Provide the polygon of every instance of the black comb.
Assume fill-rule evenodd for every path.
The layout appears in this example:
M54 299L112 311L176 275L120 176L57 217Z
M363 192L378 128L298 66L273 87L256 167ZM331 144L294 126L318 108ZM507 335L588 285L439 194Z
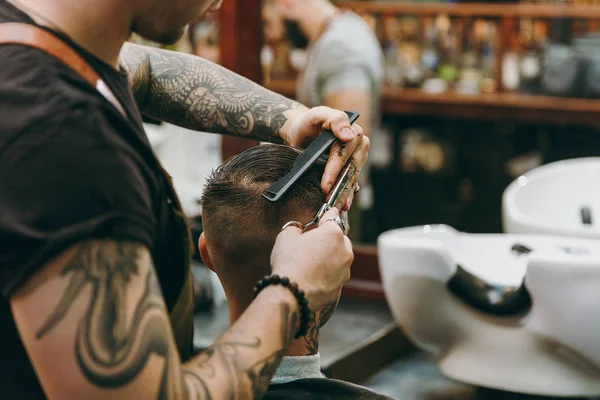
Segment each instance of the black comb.
M274 202L281 198L298 179L313 165L316 160L332 146L336 139L333 133L329 130L324 130L324 132L315 139L296 159L292 167L291 171L268 187L262 195L262 196L271 201ZM360 113L349 111L344 111L348 115L351 126L358 118Z

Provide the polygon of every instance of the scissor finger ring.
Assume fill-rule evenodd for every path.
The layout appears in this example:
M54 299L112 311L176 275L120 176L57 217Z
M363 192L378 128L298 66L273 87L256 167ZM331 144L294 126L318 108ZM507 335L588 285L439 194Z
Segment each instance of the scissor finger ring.
M281 231L282 231L291 226L294 226L302 230L304 230L304 225L301 223L297 221L290 221L286 223L285 223L281 229Z
M329 218L324 221L325 222L330 221L334 221L342 231L343 232L345 233L346 231L345 223L344 222L340 217L339 214L338 216Z

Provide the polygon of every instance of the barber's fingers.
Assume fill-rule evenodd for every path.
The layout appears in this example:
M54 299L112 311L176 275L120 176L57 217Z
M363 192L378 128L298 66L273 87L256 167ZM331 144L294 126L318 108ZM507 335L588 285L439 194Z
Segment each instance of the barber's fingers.
M370 141L363 133L362 128L354 123L353 127L358 133L356 138L350 142L346 143L336 141L332 147L327 165L326 165L322 181L322 189L327 193L330 191L340 172L351 156L356 170L357 176L368 158L368 150L370 146Z
M351 125L349 119L348 115L344 112L340 111L338 115L332 116L329 122L329 128L340 141L346 143L353 141L360 134L362 134L362 128L355 124Z
M309 123L314 126L320 126L321 129L328 129L332 131L335 136L343 142L350 142L356 137L357 133L351 126L348 115L342 111L323 106L315 107L307 111L307 114L309 118Z
M330 225L334 227L336 226L334 219L340 216L340 212L339 211L336 207L333 207L325 213L323 215L320 219L319 223L319 227L321 227L325 225Z
M356 189L358 186L358 178L360 173L356 173L352 178L338 201L339 206L338 208L343 211L349 211L352 204L355 196L357 192Z
M337 142L332 149L323 177L322 184L322 188L325 193L329 193L333 184L337 179L340 172L349 159L353 163L355 170L347 187L349 189L343 193L340 200L342 202L347 202L351 198L350 193L355 191L358 180L361 170L368 158L368 150L370 146L370 142L367 136L361 134L356 140L350 143L344 144Z
M323 106L321 106L298 112L290 118L287 131L281 133L283 139L285 143L292 146L303 147L307 145L322 133L324 129L328 129L333 132L335 136L343 142L347 142L353 140L355 136L355 132L351 128L348 115L342 111Z
M353 185L349 184L344 190L344 191L336 203L335 207L342 211L349 211L350 208L354 200L355 192Z
M341 218L340 211L335 207L333 207L323 215L319 224L318 230L326 234L328 239L336 242L338 251L336 254L340 257L348 267L344 274L345 281L350 280L350 270L349 266L353 263L354 255L351 240L347 237L341 228L335 220L337 218Z

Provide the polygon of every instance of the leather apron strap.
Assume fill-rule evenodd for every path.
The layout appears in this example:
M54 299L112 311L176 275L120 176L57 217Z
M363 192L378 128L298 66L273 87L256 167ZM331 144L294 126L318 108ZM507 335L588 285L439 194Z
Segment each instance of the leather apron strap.
M100 77L78 53L63 41L49 32L36 26L24 23L11 23L0 23L0 44L18 44L32 47L45 52L67 65L76 72L92 86L98 90L123 116L127 117L124 109L112 92Z

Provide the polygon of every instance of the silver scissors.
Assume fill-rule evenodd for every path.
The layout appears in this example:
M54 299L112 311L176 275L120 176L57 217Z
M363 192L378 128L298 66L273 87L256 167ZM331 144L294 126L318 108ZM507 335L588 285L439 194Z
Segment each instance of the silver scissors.
M313 220L306 224L305 225L297 221L290 221L283 226L281 230L283 230L289 226L295 226L301 229L305 232L317 228L324 214L337 204L342 194L346 189L356 171L353 164L353 160L349 160L342 170L333 188L329 194L329 199L321 207L313 219ZM339 215L331 219L335 221L345 234L347 231L346 225Z

